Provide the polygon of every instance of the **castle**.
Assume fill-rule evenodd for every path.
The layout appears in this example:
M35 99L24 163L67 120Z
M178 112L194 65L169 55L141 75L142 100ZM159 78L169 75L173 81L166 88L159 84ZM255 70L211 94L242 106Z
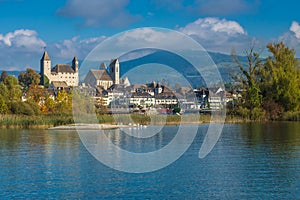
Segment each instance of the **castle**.
M49 80L49 84L50 84L54 82L64 82L69 86L78 86L78 61L77 57L74 57L72 61L72 66L71 66L67 64L58 64L51 68L51 60L46 50L44 53L40 61L40 67L41 81L42 85L45 85Z

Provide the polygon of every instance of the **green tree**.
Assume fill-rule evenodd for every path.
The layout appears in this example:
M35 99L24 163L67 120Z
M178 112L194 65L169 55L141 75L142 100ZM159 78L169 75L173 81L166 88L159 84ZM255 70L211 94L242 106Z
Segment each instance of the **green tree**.
M0 94L6 103L7 101L8 103L9 97L9 92L7 86L2 82L0 82Z
M0 93L0 114L4 114L8 113L8 107L4 98Z
M264 67L261 71L260 75L261 81L261 89L263 94L264 100L264 107L269 109L271 111L276 107L282 107L284 111L299 111L300 107L300 84L299 61L295 57L295 51L286 47L283 42L276 44L271 44L267 45L268 51L272 53L272 56L269 56L266 61ZM268 106L272 104L275 106Z
M20 101L21 99L22 93L21 88L18 82L18 79L15 77L11 75L9 75L6 80L6 85L8 92L8 100L11 102L16 101Z
M32 84L38 85L40 82L40 75L33 70L34 69L28 68L27 67L26 72L21 72L19 76L18 77L18 78L20 85L26 89L27 88Z
M234 52L233 53L233 58L238 67L240 71L241 72L237 75L233 77L236 81L240 83L243 90L243 103L242 103L245 108L249 109L250 113L250 118L252 119L256 119L258 115L257 114L258 110L260 110L262 102L262 97L261 92L259 86L259 73L263 65L262 61L259 54L254 51L254 47L251 47L249 51L246 51L247 63L248 64L243 65L243 64L239 62L238 58Z
M55 100L54 102L54 100L48 93L45 99L44 104L41 105L41 109L42 113L46 113L44 114L50 113L54 113Z
M44 83L41 84L44 85L45 88L49 88L50 84L49 78L45 75L44 76Z
M66 114L68 114L72 112L72 95L70 92L69 94L64 90L60 91L59 91L56 97L55 101L55 105L54 107L55 113Z
M8 75L6 71L2 71L0 79L0 83L1 82L5 84L6 80L6 79Z

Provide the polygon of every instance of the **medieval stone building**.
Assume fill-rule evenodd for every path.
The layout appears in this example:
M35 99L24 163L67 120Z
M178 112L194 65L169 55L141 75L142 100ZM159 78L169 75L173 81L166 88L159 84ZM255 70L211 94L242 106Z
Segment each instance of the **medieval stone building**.
M51 64L51 60L46 50L44 53L40 61L41 84L45 85L48 80L50 85L53 81L58 82L64 82L69 86L78 86L78 60L75 56L72 61L72 66L71 66L67 64L59 64L55 65L52 69Z

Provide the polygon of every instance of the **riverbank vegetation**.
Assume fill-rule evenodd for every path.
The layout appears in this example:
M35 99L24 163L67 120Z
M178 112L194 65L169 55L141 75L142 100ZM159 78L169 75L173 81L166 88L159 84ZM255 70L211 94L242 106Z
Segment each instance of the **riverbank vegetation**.
M269 121L280 120L289 120L300 121L300 69L299 60L295 58L295 51L286 47L283 42L276 44L268 44L267 49L272 54L262 61L259 54L255 52L252 47L247 53L248 64L241 64L235 54L233 57L239 68L240 73L233 76L237 84L234 86L241 88L243 98L236 102L234 107L228 107L228 115L238 116L245 119Z

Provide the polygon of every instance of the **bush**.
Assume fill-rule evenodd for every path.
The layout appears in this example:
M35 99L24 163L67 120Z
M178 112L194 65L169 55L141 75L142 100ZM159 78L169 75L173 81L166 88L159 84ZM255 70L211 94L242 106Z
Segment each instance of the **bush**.
M272 100L267 100L263 102L263 107L267 114L266 118L267 117L270 120L276 120L281 119L284 112L284 108L279 104Z
M263 110L260 108L254 107L256 108L253 108L250 112L250 119L253 120L264 120L265 118L265 114L264 110Z
M38 106L34 103L30 102L12 102L10 106L10 109L13 114L18 114L27 115L29 116L36 115L40 114L40 110Z
M283 120L292 121L300 121L300 111L294 112L290 112L292 111L288 112L287 112L283 114Z
M246 108L242 107L238 107L236 110L237 117L238 116L239 116L245 119L248 119L250 115L250 110Z

